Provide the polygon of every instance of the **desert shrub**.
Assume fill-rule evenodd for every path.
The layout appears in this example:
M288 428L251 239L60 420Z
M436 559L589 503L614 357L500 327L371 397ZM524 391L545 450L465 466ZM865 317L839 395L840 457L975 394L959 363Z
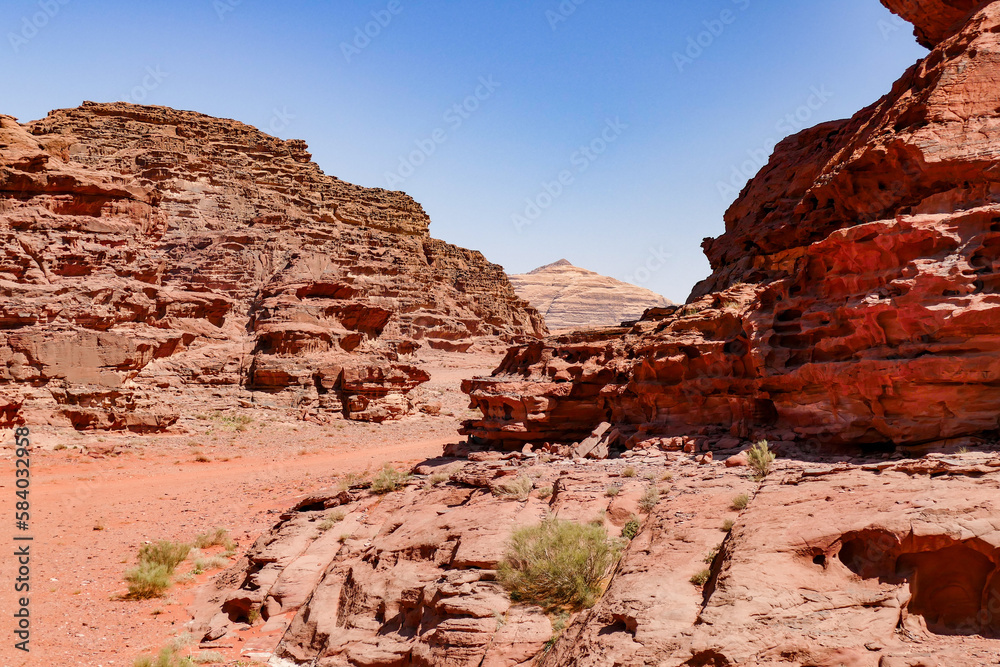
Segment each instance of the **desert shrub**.
M194 543L195 547L201 549L209 548L215 546L222 546L226 551L234 549L236 545L230 537L227 529L219 527L213 531L196 536Z
M637 536L640 530L641 525L637 517L633 516L625 525L622 530L622 537L631 540Z
M616 485L611 485L606 488L605 495L608 497L614 497L618 496L622 488Z
M370 482L366 481L368 474L367 470L364 474L349 473L342 478L338 483L337 488L338 492L346 491L358 487L366 486L370 485Z
M713 563L716 557L721 549L721 545L713 548L707 553L703 560L707 564Z
M428 479L428 483L433 486L446 482L450 480L450 474L445 472L437 472L430 475Z
M551 497L553 493L553 488L550 484L549 486L540 487L537 492L540 499L547 499Z
M381 495L396 491L403 487L409 479L410 475L396 470L393 466L386 464L380 472L373 478L369 488L374 493Z
M529 478L525 476L519 476L511 481L498 484L493 487L493 494L501 498L523 501L527 499L533 488L533 481Z
M513 600L537 604L549 609L566 606L573 608L590 607L595 603L601 591L602 582L615 564L622 547L620 541L609 537L604 527L591 524L583 525L550 517L540 524L515 530L508 544L505 555L498 569L498 580L510 593Z
M745 510L749 503L749 496L744 493L736 496L732 499L731 504L732 509L739 511Z
M754 472L754 476L758 479L763 479L769 474L772 464L776 457L769 447L769 443L765 440L760 440L748 450L747 454L750 467Z
M622 472L622 476L627 478L631 478L636 476L637 472L635 468L631 466L625 468Z
M178 655L176 651L169 647L164 647L155 658L147 657L143 657L136 659L133 663L133 667L193 667L194 663L189 659Z
M660 500L660 493L657 487L653 486L649 486L639 500L639 506L642 511L648 514L656 507Z
M322 522L318 525L318 529L322 532L325 532L331 528L336 524L344 520L346 514L341 510L337 510L327 515Z
M140 549L139 556L140 564L146 563L156 565L162 565L167 568L168 575L172 574L178 565L186 559L191 549L191 545L184 543L175 543L165 540L145 545Z
M225 663L226 659L224 655L217 651L205 651L192 656L191 661L196 664L206 664Z
M212 419L218 421L221 426L234 431L243 432L247 430L249 424L253 423L254 419L250 415L230 414L225 414L217 411L212 417Z
M229 562L225 557L218 556L202 559L195 559L193 566L193 570L194 574L201 574L206 571L221 569L227 566Z
M735 521L732 519L726 519L720 528L721 531L725 533L729 533L735 525Z
M128 587L128 597L135 599L149 599L162 596L171 586L171 577L172 571L166 565L142 561L137 567L126 572L124 577Z
M690 582L697 586L702 586L708 581L711 576L711 572L709 569L705 569L691 577Z

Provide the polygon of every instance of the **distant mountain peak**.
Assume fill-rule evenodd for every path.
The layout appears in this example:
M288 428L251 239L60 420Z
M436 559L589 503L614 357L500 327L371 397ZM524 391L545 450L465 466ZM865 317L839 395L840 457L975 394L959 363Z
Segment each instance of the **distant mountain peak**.
M550 264L545 265L535 269L527 274L531 275L546 271L546 270L558 267L567 267L580 268L574 266L571 262L565 259L561 259L557 261Z
M595 328L617 325L623 321L638 319L647 308L671 305L670 301L652 291L578 267L564 258L522 275L509 276L518 295L530 303L545 316L550 331Z

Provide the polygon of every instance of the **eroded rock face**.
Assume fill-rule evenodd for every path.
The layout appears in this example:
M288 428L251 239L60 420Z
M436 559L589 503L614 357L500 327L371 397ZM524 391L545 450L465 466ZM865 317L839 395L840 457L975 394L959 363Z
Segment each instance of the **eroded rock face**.
M780 441L816 439L824 443L911 445L995 431L1000 421L998 330L1000 326L1000 176L995 169L1000 152L1000 89L994 82L1000 67L1000 2L985 6L898 81L888 95L849 120L823 124L782 141L768 165L748 185L726 215L726 234L704 244L714 273L696 287L685 309L652 312L646 320L604 338L565 336L515 349L493 376L466 383L466 389L486 418L467 424L467 433L507 446L525 442L575 441L604 421L654 436L701 435L708 445L729 437L757 437Z
M1000 459L994 454L935 455L919 460L822 460L797 450L760 484L722 459L701 464L694 456L651 448L622 461L591 462L584 466L517 453L491 462L434 461L421 466L407 489L378 498L359 488L317 494L302 501L201 599L192 629L205 646L240 646L243 654L265 660L273 654L299 664L330 666L485 665L724 667L871 667L985 665L1000 660L1000 530L995 495L1000 486ZM512 530L539 522L550 512L565 520L601 523L616 537L630 520L640 524L597 605L561 620L537 607L513 602L494 577ZM520 475L534 481L534 489L524 501L493 494L489 491ZM745 493L747 509L734 510L733 501ZM652 488L658 489L659 502L643 505ZM450 473L450 481L431 483L441 470Z
M990 0L881 0L883 5L915 26L915 34L920 44L928 48L932 48L961 28L966 20L972 12L988 4Z
M655 292L577 267L566 260L559 261L539 268L526 274L512 275L510 279L516 293L543 314L548 328L554 332L615 326L627 321L639 320L648 308L659 308L673 305L670 301Z
M769 478L755 494L711 561L704 596L693 610L670 597L671 588L651 590L650 582L677 579L697 566L670 554L668 544L698 534L704 511L726 513L718 504L726 476L711 484L698 484L704 508L690 508L689 528L662 522L672 515L663 504L643 530L601 602L569 628L543 665L791 665L872 667L989 664L1000 656L996 630L1000 597L997 587L1000 546L996 509L982 492L996 484L999 461L982 454L977 465L937 460L938 465L914 466L910 461L863 466L790 463Z
M78 427L150 429L168 425L180 410L268 403L302 408L303 413L379 421L407 412L406 393L428 377L405 360L418 346L460 351L487 337L510 342L544 333L541 317L514 294L501 268L486 261L482 255L429 238L427 214L405 194L355 186L323 174L300 141L282 141L240 123L159 107L88 103L22 126L6 115L0 119L0 381L28 388L24 409L61 414Z

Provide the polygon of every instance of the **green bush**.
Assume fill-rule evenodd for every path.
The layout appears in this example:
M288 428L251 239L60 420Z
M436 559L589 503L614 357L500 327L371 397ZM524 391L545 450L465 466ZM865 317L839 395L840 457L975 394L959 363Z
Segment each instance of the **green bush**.
M386 464L380 472L375 476L370 484L370 490L374 493L381 495L396 491L403 487L409 479L410 475L396 470L393 466Z
M763 479L769 474L772 464L776 457L769 447L769 443L765 440L761 440L756 443L747 453L749 464L753 471L756 479Z
M595 603L601 591L601 584L615 564L622 548L620 541L609 537L604 527L591 524L586 525L550 518L540 524L516 530L509 541L505 556L498 569L498 580L510 593L513 600L537 604L548 609L567 606L573 608L590 607Z
M142 561L137 567L125 573L125 577L128 587L128 597L135 599L148 599L162 596L171 586L171 576L172 572L166 565Z
M633 517L625 524L622 530L622 537L631 540L637 536L641 528L641 524L637 518Z
M146 563L166 566L169 575L173 573L177 566L187 558L191 548L191 544L181 543L175 543L165 540L145 545L140 549L139 556L140 564Z
M691 577L690 582L697 586L702 586L708 581L711 576L711 571L708 569L704 569L695 575Z
M156 658L144 657L136 659L133 663L133 667L194 667L194 663L190 659L177 655L176 651L168 647L164 647L160 652Z
M706 555L702 561L707 564L712 564L721 549L721 545L711 549Z

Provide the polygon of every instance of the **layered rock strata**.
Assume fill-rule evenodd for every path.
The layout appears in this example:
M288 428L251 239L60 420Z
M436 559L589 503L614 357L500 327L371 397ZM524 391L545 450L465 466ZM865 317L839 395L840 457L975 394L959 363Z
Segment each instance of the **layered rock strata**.
M548 328L554 332L615 326L625 321L639 320L647 309L673 305L670 301L655 292L577 267L566 260L560 260L527 273L509 276L516 293L543 314Z
M280 141L242 123L162 107L88 103L22 126L7 115L0 119L0 383L26 391L23 409L62 416L79 428L159 429L184 412L266 404L296 407L307 413L378 421L407 412L407 392L428 376L406 359L420 346L463 352L483 338L512 342L543 334L545 326L535 310L516 297L501 268L486 261L481 254L429 238L427 213L405 194L355 186L324 174L312 160L303 141Z
M587 335L558 337L514 349L494 375L467 383L466 390L485 418L467 424L466 433L504 446L577 440L607 420L633 435L700 436L708 447L725 438L816 439L828 444L911 445L994 432L1000 423L1000 160L1000 3L993 2L965 17L964 23L905 74L885 97L848 120L825 123L786 139L725 215L726 233L704 245L714 273L695 288L685 308L652 312L634 327ZM905 6L951 12L952 3L918 2ZM888 3L908 17L903 3Z
M772 667L935 667L992 664L999 659L997 602L1000 598L1000 529L995 502L983 492L1000 489L1000 460L994 455L933 456L921 460L781 461L761 485L719 461L700 465L692 456L648 450L625 461L596 462L583 466L517 453L502 460L468 463L445 460L424 464L404 490L379 497L357 487L309 496L291 511L203 596L191 629L205 648L238 646L243 657L264 661L275 655L299 665L340 666L470 665ZM616 537L630 520L640 525L595 607L567 615L513 602L494 578L513 529L539 522L550 513L570 521L599 523ZM522 500L491 492L519 476L533 481L534 489ZM745 493L746 509L733 509L732 502ZM650 510L650 488L660 494ZM445 470L451 481L437 481Z

